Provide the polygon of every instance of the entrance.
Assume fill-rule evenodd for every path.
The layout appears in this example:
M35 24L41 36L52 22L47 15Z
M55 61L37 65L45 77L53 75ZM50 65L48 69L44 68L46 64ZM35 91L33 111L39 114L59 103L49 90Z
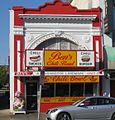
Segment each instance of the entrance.
M38 105L37 100L37 96L38 86L38 82L37 81L35 82L26 82L26 108L27 112L37 112L37 103Z

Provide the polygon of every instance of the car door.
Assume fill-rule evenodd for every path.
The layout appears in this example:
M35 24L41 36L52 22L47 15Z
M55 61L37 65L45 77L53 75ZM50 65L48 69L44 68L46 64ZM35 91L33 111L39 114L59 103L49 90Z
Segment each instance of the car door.
M100 116L99 113L100 115L100 113L97 108L97 99L95 98L90 98L86 100L82 103L80 104L82 105L79 105L75 112L75 119L86 120L84 119L89 120L94 120L98 119L99 120Z
M112 105L110 101L112 101L108 98L99 98L97 102L98 102L97 105L98 103L97 107L97 111L98 109L100 113L99 116L100 118L107 119L109 118L113 110Z

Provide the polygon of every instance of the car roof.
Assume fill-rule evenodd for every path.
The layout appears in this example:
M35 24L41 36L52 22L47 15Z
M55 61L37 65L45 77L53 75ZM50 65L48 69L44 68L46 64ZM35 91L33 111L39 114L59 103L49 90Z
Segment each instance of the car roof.
M115 99L114 97L102 96L89 96L91 97L86 97L86 99L89 98L108 98Z

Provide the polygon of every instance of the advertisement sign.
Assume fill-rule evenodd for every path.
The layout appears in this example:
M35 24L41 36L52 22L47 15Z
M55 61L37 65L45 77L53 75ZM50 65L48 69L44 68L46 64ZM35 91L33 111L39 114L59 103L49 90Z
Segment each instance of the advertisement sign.
M48 76L72 76L70 75L75 76L80 76L85 75L92 76L96 75L97 76L103 76L104 75L104 71L45 71L45 75Z
M77 51L77 67L95 67L95 58L94 51Z
M18 91L16 91L14 100L13 105L13 109L14 113L25 113L25 106L24 95L22 95L22 93Z
M14 72L14 76L40 76L40 71L32 72L34 71L21 71L19 72Z
M99 76L45 76L45 81L43 82L48 83L69 83L67 82L72 83L85 83L83 82L88 83L99 83Z
M72 51L68 50L70 51L66 50L45 50L45 55L44 53L45 57L45 61L44 59L45 63L44 61L45 67L76 67L77 60L76 62L77 54L77 52L76 51Z
M38 67L43 65L43 51L41 50L26 50L26 66L31 67L29 66L33 66L36 67L34 66Z
M52 103L57 102L75 102L79 100L85 98L83 97L42 97L41 99L41 103L45 103L54 102Z

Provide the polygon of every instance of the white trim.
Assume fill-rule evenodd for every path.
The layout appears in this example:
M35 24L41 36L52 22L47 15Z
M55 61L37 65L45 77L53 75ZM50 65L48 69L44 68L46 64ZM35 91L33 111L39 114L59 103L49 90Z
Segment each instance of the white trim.
M17 91L20 92L21 92L21 86L20 77L17 77Z
M99 62L99 41L96 41L96 62Z
M17 43L17 72L20 72L20 40L18 40ZM17 79L17 91L21 92L21 85L19 84L21 84L20 79L20 78L19 76Z
M14 26L14 30L13 28L14 31L13 31L15 35L24 35L24 30L23 26Z
M13 112L13 108L14 94L14 75L12 74L14 71L14 36L13 32L14 24L14 11L12 10L8 11L10 12L10 32L9 36L10 42L9 40L10 45L9 43L10 47L9 45L10 51L10 111Z
M51 38L57 37L58 32L60 32L62 31L58 31L54 32L48 33L44 35L44 34L35 38L35 39L30 42L26 48L27 49L32 49L36 48L39 44ZM70 35L62 32L63 33L58 36L58 37L62 38L61 37L69 40L77 44L78 44L78 41L77 41Z

